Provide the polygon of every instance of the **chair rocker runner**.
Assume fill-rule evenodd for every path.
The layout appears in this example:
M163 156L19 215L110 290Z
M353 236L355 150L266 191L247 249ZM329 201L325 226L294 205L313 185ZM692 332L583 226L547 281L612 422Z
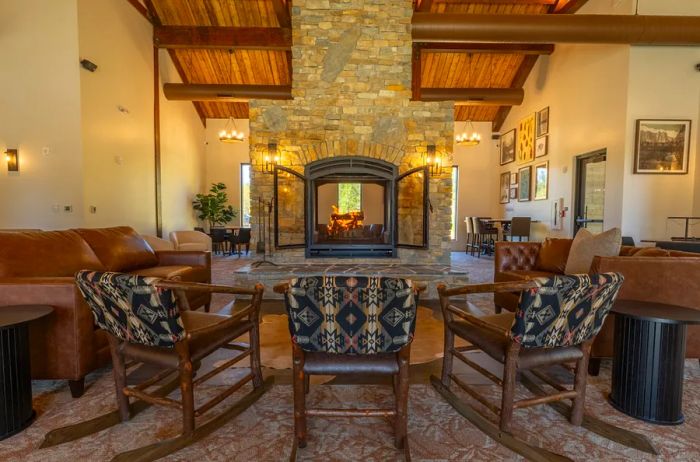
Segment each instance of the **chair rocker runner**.
M581 425L583 417L588 365L591 345L613 304L623 281L622 275L615 273L605 273L591 276L585 275L558 276L524 281L471 285L450 289L443 285L438 286L445 327L445 351L441 378L432 384L450 401L456 398L449 390L452 381L500 418L498 428L482 417L479 423L493 428L481 429L493 436L511 432L513 411L517 409L567 399L574 401L569 418L573 425ZM522 291L517 312L477 317L451 304L449 297L481 293L515 292ZM455 357L503 388L500 407L488 400L454 374L452 370ZM554 394L515 401L515 382L517 371L532 369L535 374L556 390ZM568 389L535 369L539 367L575 362L574 388ZM498 377L467 357L466 351L480 350L504 365L503 377ZM526 450L538 449L509 436L507 441L499 440L517 452L527 446ZM467 341L473 346L455 348L455 335Z
M128 398L135 398L143 402L176 408L182 410L182 434L177 437L117 455L113 460L155 460L187 446L214 431L247 408L271 387L271 380L263 381L260 364L259 337L259 312L264 289L260 283L252 289L175 281L120 273L81 271L75 276L78 288L92 310L97 326L108 332L120 421L124 422L143 409L140 402L130 403ZM230 316L190 311L186 296L189 291L251 296L250 304ZM250 358L250 372L225 390L195 409L193 388L219 374L245 358ZM194 418L202 415L249 382L253 382L253 390L218 416L196 426ZM126 360L153 365L162 369L152 377L135 386L126 386ZM194 379L194 368L202 359L221 348L238 352L237 356ZM179 377L180 402L166 396L173 387L167 384L152 392L146 391L168 378ZM95 431L110 427L110 419L101 419ZM244 334L250 334L250 344L233 341ZM71 441L71 437L65 438L66 429L57 429L64 434L57 442ZM87 434L78 423L79 437Z
M310 416L339 417L388 417L393 418L396 448L405 450L406 459L410 459L407 440L408 369L410 360L410 349L415 329L418 295L426 286L417 286L407 279L356 276L334 277L317 276L295 279L288 283L275 286L275 292L284 294L293 346L293 376L295 444L301 448L305 447L307 438L306 419ZM306 407L305 394L309 392L309 375L323 375L364 374L393 376L395 407L382 409L335 409Z

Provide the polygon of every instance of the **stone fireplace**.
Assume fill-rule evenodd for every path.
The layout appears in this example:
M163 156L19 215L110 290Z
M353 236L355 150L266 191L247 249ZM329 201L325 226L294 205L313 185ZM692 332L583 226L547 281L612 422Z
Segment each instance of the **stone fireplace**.
M430 176L421 168L428 144L436 145L447 167L451 162L454 115L452 102L411 102L411 43L410 24L413 9L412 0L295 0L292 9L293 48L293 101L250 100L251 197L255 203L259 197L274 203L271 237L266 243L271 249L274 261L298 263L310 258L329 256L366 258L371 255L392 258L401 263L449 263L451 175L448 168L441 174ZM333 223L333 189L344 183L359 184L364 197L374 198L361 206L366 210L338 210ZM278 166L274 174L265 173L264 157L279 156ZM253 235L258 236L257 227L262 220L253 206ZM268 143L276 143L277 153L268 153Z

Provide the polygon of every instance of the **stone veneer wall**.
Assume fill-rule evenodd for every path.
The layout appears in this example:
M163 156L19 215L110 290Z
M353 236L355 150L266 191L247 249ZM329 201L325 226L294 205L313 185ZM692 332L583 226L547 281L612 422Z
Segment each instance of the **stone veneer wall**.
M446 167L451 164L454 115L452 102L411 102L411 65L412 49L410 23L413 12L412 0L295 0L292 9L293 47L293 101L250 100L250 137L252 173L251 184L253 234L257 237L258 210L256 205L259 196L269 200L273 195L273 176L262 173L262 164L269 141L277 142L282 164L303 174L304 164L320 158L345 155L367 156L384 159L397 165L400 173L421 165L427 144L435 144L444 155ZM443 175L430 178L430 198L433 210L429 217L429 249L399 249L399 257L403 262L444 263L449 262L451 178L448 167ZM303 259L304 249L274 249L274 261L296 261ZM291 222L299 217L286 217Z

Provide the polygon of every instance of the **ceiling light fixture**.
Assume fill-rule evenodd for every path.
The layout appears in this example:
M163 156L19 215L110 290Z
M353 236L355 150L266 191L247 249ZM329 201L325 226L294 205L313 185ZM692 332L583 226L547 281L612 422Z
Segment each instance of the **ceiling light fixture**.
M219 132L219 141L226 143L239 143L245 141L245 134L237 129L236 122L234 118L230 117L224 129Z
M455 137L455 143L459 146L465 146L469 147L478 145L481 140L481 135L477 133L471 121L464 121L464 128L463 132ZM471 134L468 132L471 131ZM469 127L466 126L469 125Z

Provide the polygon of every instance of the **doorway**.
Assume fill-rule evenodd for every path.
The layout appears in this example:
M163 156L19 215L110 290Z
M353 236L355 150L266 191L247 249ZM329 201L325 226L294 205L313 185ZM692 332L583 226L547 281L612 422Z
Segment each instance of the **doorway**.
M599 233L603 231L604 221L605 191L606 149L576 157L576 174L574 235L583 227L594 233Z

